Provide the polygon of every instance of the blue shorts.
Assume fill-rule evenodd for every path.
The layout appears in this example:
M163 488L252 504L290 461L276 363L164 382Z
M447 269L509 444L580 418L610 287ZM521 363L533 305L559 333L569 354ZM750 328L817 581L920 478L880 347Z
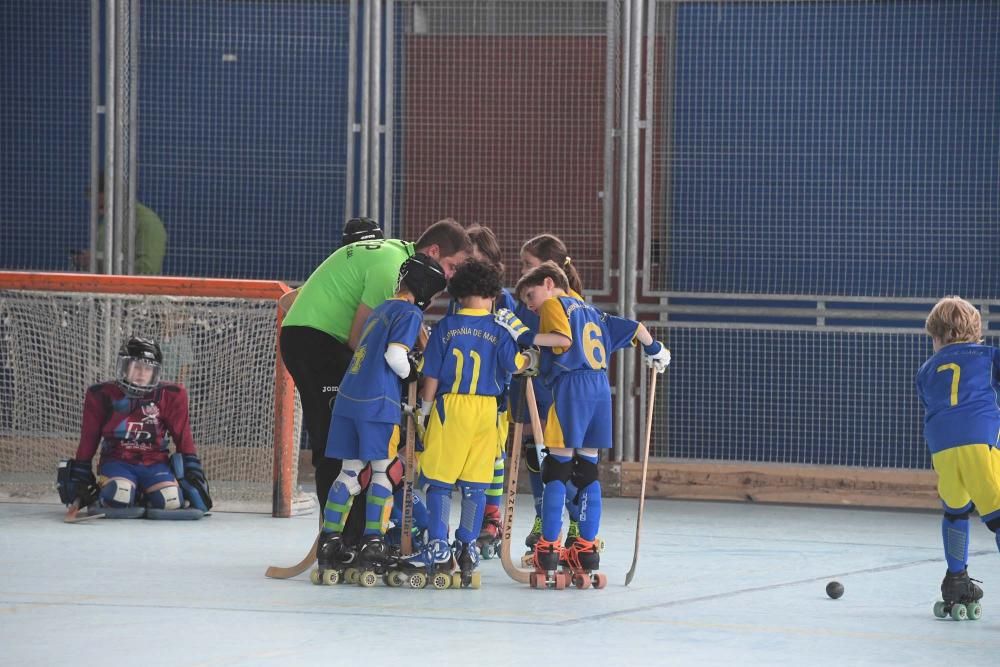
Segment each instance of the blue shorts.
M549 410L544 431L544 445L554 448L611 448L613 443L612 424L612 403L607 374L602 371L575 371L559 376L553 388L553 403Z
M177 484L177 480L167 463L158 463L147 465L130 464L119 460L109 460L100 464L98 472L100 476L108 478L116 477L128 479L135 485L138 491L143 492L156 484L167 483Z
M328 435L325 456L342 460L353 459L364 461L375 461L395 458L399 443L399 424L354 419L333 414Z

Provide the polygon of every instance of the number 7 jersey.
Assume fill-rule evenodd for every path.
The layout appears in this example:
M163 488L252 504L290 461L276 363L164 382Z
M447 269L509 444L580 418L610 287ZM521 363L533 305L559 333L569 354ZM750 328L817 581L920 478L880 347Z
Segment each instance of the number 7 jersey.
M997 447L1000 431L1000 407L997 402L1000 389L1000 349L973 343L958 343L945 346L923 364L916 376L916 389L925 411L924 433L931 454L954 447L972 444L985 444Z

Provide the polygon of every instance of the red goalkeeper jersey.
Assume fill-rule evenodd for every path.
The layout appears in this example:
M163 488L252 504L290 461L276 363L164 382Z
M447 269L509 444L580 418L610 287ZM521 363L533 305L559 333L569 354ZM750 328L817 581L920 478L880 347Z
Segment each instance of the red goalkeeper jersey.
M168 462L168 437L173 440L176 451L187 454L196 454L190 427L187 392L181 385L163 382L153 391L137 398L127 396L115 381L110 381L92 386L86 392L80 441L75 458L79 460L91 460L100 446L101 461L118 460L133 464L149 465Z

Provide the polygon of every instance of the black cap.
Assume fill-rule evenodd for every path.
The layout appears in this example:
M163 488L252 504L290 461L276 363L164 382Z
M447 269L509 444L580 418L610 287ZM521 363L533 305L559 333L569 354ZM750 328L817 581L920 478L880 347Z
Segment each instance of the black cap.
M370 218L364 217L351 219L344 226L341 245L346 245L360 241L365 241L379 239L383 239L384 236L378 222Z

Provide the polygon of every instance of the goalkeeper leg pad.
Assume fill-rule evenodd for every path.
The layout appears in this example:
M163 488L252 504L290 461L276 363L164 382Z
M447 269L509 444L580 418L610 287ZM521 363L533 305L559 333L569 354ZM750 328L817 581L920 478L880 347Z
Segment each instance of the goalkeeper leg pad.
M146 512L146 518L152 520L198 520L207 514L203 511L195 508L176 509L170 510L149 508Z
M130 480L120 477L112 477L102 486L99 497L101 505L107 508L128 508L134 506L136 495L136 488L134 483Z

